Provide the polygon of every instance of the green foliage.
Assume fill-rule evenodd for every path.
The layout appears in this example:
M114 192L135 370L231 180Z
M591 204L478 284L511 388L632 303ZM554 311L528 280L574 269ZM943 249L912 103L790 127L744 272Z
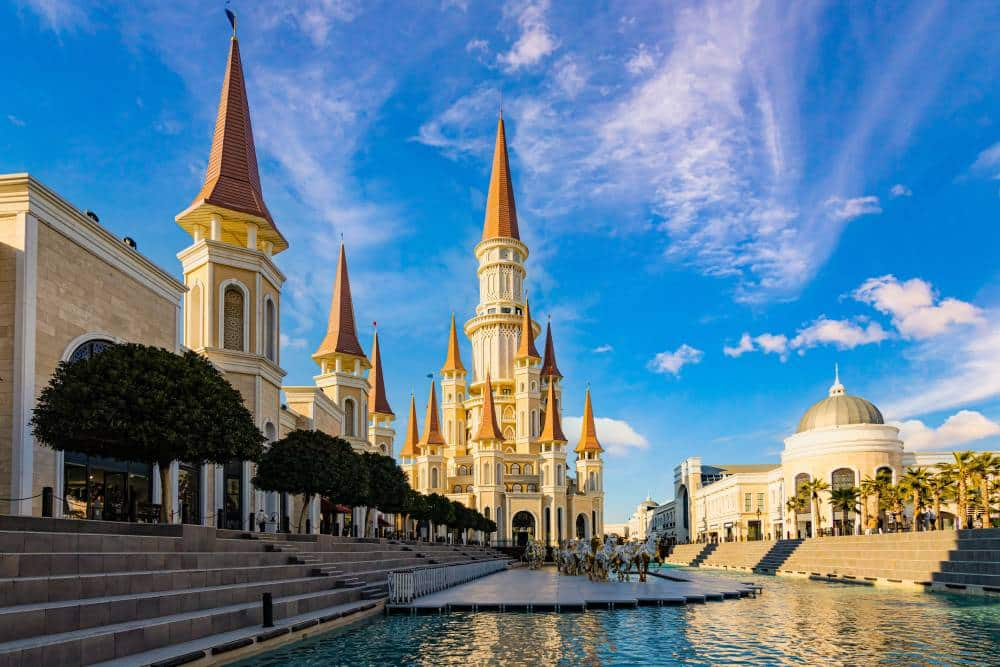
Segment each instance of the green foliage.
M426 496L428 519L436 525L452 526L454 523L454 509L451 502L446 497L439 494L432 493Z
M119 344L81 361L60 363L49 383L40 393L31 423L35 439L52 449L160 465L162 469L175 460L193 463L225 463L232 460L258 460L264 440L239 394L207 359L193 352L178 355L164 349L135 344Z
M393 458L376 453L364 453L361 458L367 473L367 495L363 504L369 507L373 507L385 513L395 513L404 511L406 504L406 497L409 487L405 474Z
M253 484L262 490L311 496L322 494L342 485L344 459L353 454L348 443L318 431L297 430L290 433L284 438L273 443L260 459Z

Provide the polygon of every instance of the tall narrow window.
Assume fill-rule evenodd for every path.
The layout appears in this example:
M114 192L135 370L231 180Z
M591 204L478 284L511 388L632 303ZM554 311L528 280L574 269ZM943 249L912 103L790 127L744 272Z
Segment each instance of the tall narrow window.
M274 302L268 298L265 307L265 356L272 362L276 361L276 348L275 344L276 332L276 315Z
M350 437L356 437L356 409L354 399L347 398L344 403L345 423L345 434Z
M224 291L224 333L223 348L231 350L244 351L244 295L241 289L231 284Z

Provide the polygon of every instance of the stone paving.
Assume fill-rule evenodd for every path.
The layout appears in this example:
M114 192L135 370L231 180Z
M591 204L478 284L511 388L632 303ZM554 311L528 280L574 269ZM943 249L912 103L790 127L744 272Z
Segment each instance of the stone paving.
M521 568L504 571L442 591L421 597L406 605L394 605L389 608L390 613L462 610L531 611L578 611L589 608L634 607L639 605L684 604L753 596L760 587L685 573L668 578L649 576L647 582L630 581L591 582L584 576L561 576L553 566L537 570Z

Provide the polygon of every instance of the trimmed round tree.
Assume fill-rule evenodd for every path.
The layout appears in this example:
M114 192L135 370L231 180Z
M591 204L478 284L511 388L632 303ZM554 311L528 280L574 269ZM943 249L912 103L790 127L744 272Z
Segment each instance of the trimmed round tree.
M297 525L300 533L305 514L313 498L319 495L328 495L337 499L333 502L355 501L357 494L364 490L356 487L359 481L357 456L346 441L319 431L295 430L271 445L259 460L256 475L253 480L254 485L263 490L304 496L302 509L298 518Z
M73 362L61 362L38 398L31 423L35 438L42 444L57 450L159 465L162 489L167 489L170 464L174 461L223 464L233 460L258 460L265 439L256 426L239 393L207 359L191 351L179 355L164 349L136 344L118 344L88 358ZM169 521L174 511L169 492L163 494L161 518Z
M394 458L376 453L363 453L361 457L367 472L367 493L364 504L366 508L366 527L371 525L370 515L373 508L386 513L396 513L405 510L406 492L409 487L405 473L396 462Z
M436 537L434 529L438 526L452 527L455 518L454 509L451 502L447 497L435 493L431 493L426 496L428 515L432 527L431 536L431 541L436 541Z

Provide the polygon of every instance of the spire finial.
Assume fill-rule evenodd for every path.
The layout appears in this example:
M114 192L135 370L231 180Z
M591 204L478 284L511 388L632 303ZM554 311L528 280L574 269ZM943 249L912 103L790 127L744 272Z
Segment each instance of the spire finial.
M840 380L839 375L839 364L835 362L835 379L834 383L829 390L829 396L841 396L845 394L845 389Z
M499 93L500 97L499 108L499 119L502 120L503 118L503 90L501 86Z
M839 373L839 363L835 362L835 384L840 384Z
M235 39L237 35L237 18L235 12L232 11L229 6L231 1L227 0L225 9L225 13L232 27L233 32L232 37Z

